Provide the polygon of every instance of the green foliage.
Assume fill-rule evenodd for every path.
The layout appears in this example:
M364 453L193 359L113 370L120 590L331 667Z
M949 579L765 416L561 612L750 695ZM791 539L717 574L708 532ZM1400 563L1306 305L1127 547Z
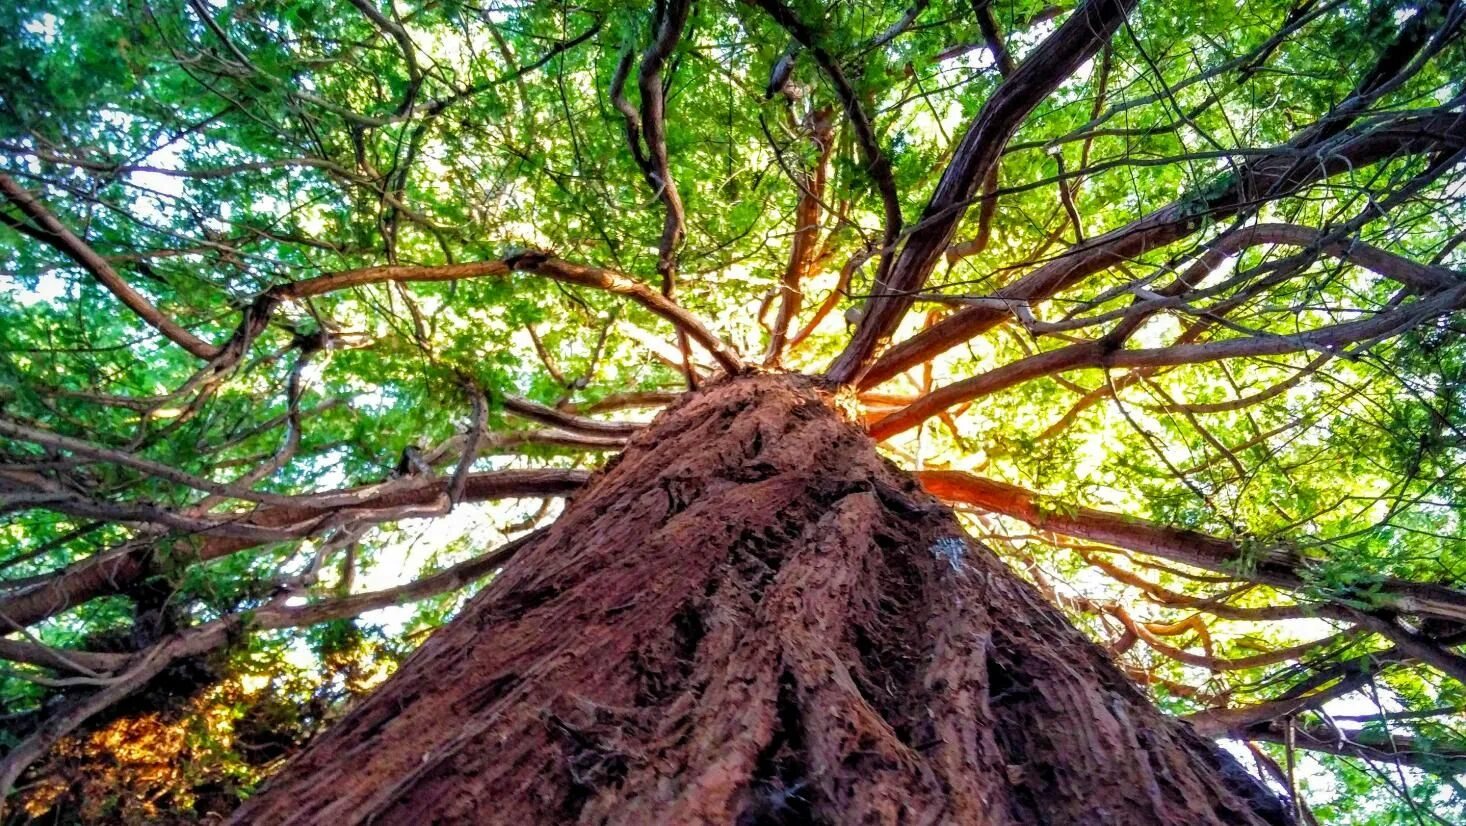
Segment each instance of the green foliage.
M632 153L609 89L620 58L646 48L652 11L642 3L372 3L404 27L414 58L352 3L224 3L25 0L0 7L0 169L28 189L158 311L209 343L230 343L251 303L271 288L364 267L479 263L534 248L657 286L664 209ZM1158 627L1183 622L1211 601L1242 611L1294 606L1298 617L1254 621L1209 614L1209 638L1190 628L1163 642L1235 659L1323 638L1344 625L1336 609L1382 612L1385 580L1466 586L1466 530L1462 521L1466 327L1445 315L1314 365L1317 349L1166 368L1124 384L1125 371L1090 367L1003 388L886 444L903 465L960 469L1036 490L1042 514L1073 518L1090 506L1234 541L1234 566L1205 573L1092 550L987 513L970 526L1058 599L1174 712L1277 699L1315 670L1386 649L1378 637L1352 639L1278 663L1216 671L1179 663L1123 636L1109 605ZM595 468L609 452L569 447L503 407L508 395L572 411L621 394L683 390L674 327L636 302L524 273L470 279L367 283L280 304L240 358L215 371L163 337L62 251L12 228L21 214L7 203L0 231L0 414L188 474L269 494L306 495L402 479L415 452L448 476L472 420L469 385L487 394L489 440L472 468ZM1247 165L1338 109L1417 5L1393 2L1142 2L1126 28L1025 117L1003 156L988 247L938 265L896 338L910 337L954 303L987 298L1078 243L1170 206L1195 230L1177 242L1139 250L1032 309L1041 322L1107 319L1042 336L1012 321L879 388L894 395L928 391L1105 331L1196 259L1206 243L1245 221L1348 230L1348 238L1453 273L1466 269L1460 170L1408 152L1274 199L1245 189ZM669 170L688 212L675 299L751 360L767 347L803 182L820 156L807 122L821 108L837 113L815 265L794 330L836 289L840 266L882 235L879 193L831 83L808 53L798 54L786 93L764 94L790 36L759 9L730 1L700 2L663 76ZM0 525L0 575L7 590L138 542L155 548L135 589L82 604L31 629L50 646L132 652L178 629L237 615L246 630L265 606L380 590L476 556L555 511L512 501L466 504L437 521L410 520L265 542L200 563L209 532L5 503ZM869 45L905 15L910 2L800 3L790 4L838 59L891 164L907 229L918 223L961 135L1001 84L969 2L938 0L878 48ZM288 753L443 622L482 581L359 619L235 637L188 714L217 713ZM1272 337L1374 316L1420 296L1339 256L1277 245L1247 249L1131 336L1130 349ZM1321 823L1406 823L1422 805L1460 815L1466 796L1439 764L1401 771L1323 753L1306 759L1306 795ZM203 492L114 461L85 460L8 437L0 448L3 470L49 473L100 501L247 520L259 503L205 501ZM1389 709L1455 708L1454 713L1390 724L1440 754L1462 745L1462 686L1415 662L1382 667L1375 680ZM157 723L189 730L173 742L198 773L173 785L208 784L240 796L270 768L174 710ZM1369 106L1361 124L1459 99L1466 51L1452 39ZM874 291L874 263L855 270L830 316L783 359L790 370L820 371L850 338L841 314ZM1069 12L1040 0L991 3L994 18L1020 62ZM0 674L0 711L22 722L0 732L8 747L62 694L34 681L39 668ZM1301 562L1305 587L1289 591L1255 583L1280 553ZM1149 590L1104 574L1094 555L1154 584ZM957 244L980 235L975 207L956 231ZM1057 186L1071 186L1081 226L1072 226ZM1213 209L1240 193L1250 200L1239 218ZM641 408L593 415L622 422L647 419ZM169 817L199 815L181 796ZM634 68L626 98L641 104Z

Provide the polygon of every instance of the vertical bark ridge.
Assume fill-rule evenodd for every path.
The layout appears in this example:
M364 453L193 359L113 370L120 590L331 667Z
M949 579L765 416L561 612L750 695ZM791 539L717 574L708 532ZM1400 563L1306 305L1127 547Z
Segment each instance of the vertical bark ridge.
M867 437L841 420L812 380L765 374L706 387L664 414L568 506L564 515L375 693L292 762L235 816L240 823L489 823L948 824L1061 823L1254 824L1287 822L1286 811L1208 742L1154 709L1103 654L986 549L964 537L952 514L876 453Z

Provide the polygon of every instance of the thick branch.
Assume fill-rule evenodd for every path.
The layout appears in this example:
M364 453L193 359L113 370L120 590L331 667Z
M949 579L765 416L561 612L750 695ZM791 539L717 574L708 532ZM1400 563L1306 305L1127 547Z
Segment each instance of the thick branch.
M973 0L972 5L985 41L994 63L1002 76L1007 77L1018 68L1006 46L991 7L991 0Z
M514 271L529 272L566 283L598 289L627 297L670 322L709 351L730 374L742 371L742 361L734 351L714 335L686 310L664 295L629 277L613 271L567 262L541 251L529 251L512 255L502 260L463 264L431 266L388 265L333 273L273 288L265 295L274 301L305 298L350 287L393 281L402 282L450 281L478 277L500 277Z
M869 431L874 439L883 440L911 428L942 411L1038 377L1080 368L1150 368L1202 363L1225 359L1279 355L1317 349L1330 354L1350 344L1365 343L1394 336L1425 320L1447 314L1466 305L1466 283L1409 305L1362 320L1334 325L1295 335L1260 335L1195 344L1175 345L1155 348L1114 350L1108 340L1085 342L1031 356L938 389L871 425Z
M647 153L649 182L665 208L663 232L659 244L658 271L662 278L662 293L667 296L673 295L677 264L677 249L685 233L685 212L677 186L670 170L666 141L665 102L661 72L681 38L691 9L691 0L670 0L656 5L658 23L653 41L643 55L638 78L642 115L640 123Z
M1017 302L1039 302L1071 287L1090 276L1191 235L1211 223L1266 201L1285 197L1318 180L1400 155L1456 150L1466 147L1466 115L1454 111L1400 116L1378 125L1345 131L1322 146L1302 150L1290 144L1243 165L1227 185L1214 195L1185 197L1145 217L1077 245L1017 281L997 291L994 297L1004 303L966 308L888 350L861 379L860 387L873 387L997 325L1010 316L1005 307Z
M1442 267L1421 264L1399 255L1351 238L1340 238L1310 227L1283 223L1266 223L1245 226L1219 239L1213 250L1222 255L1232 255L1245 248L1269 244L1308 248L1371 271L1420 292L1431 292L1459 284L1462 280L1459 274Z
M883 205L884 225L877 279L881 281L894 262L892 247L898 240L903 224L900 200L890 160L882 149L873 123L862 105L858 93L845 75L838 59L821 45L818 32L802 20L795 11L778 0L759 0L759 5L798 42L809 51L829 79L841 103L860 148L867 172L875 184Z
M649 390L651 391L631 391L612 394L593 402L564 404L561 409L574 414L585 414L614 411L632 408L661 408L684 396L682 392Z
M628 437L645 427L637 423L605 422L584 417L568 411L555 409L520 397L506 395L502 398L504 408L520 416L559 428L568 432L593 436Z
M31 625L96 597L122 592L149 574L156 550L148 543L133 543L120 553L103 554L80 561L41 583L0 599L0 617L8 627ZM397 511L434 504L447 495L449 478L434 478L414 484L386 483L333 494L333 499L354 495L355 505L327 507L302 502L293 506L263 507L238 517L239 524L261 528L303 527L300 536L320 530L327 524L343 523L366 513L377 522ZM502 498L567 495L581 487L589 476L585 471L559 470L505 470L471 474L465 478L464 501L483 501ZM169 552L177 559L204 562L262 544L254 539L203 535L174 542Z
M1466 772L1466 743L1443 743L1435 741L1423 741L1413 736L1344 729L1325 725L1306 725L1294 722L1290 733L1288 721L1273 720L1239 728L1227 733L1240 739L1285 744L1291 741L1293 747L1385 763L1401 763L1425 771L1444 776L1455 776Z
M223 648L242 631L293 628L356 616L370 610L397 605L456 590L504 565L539 533L533 533L515 540L495 550L406 585L299 606L274 604L249 613L230 615L174 635L134 658L136 663L74 707L47 720L40 729L21 742L0 761L0 803L6 798L20 774L59 740L117 702L145 687L151 680L176 661Z
M780 284L781 300L771 333L768 353L765 360L766 365L778 365L786 345L790 324L798 313L803 299L802 285L814 269L818 254L816 243L819 238L821 206L826 189L828 160L833 149L833 129L828 108L811 112L809 120L812 141L816 149L816 159L811 173L799 177L800 196L794 214L795 230L787 264Z
M1026 59L989 98L965 134L922 215L921 223L910 233L887 278L877 279L873 296L849 345L828 369L829 379L842 384L859 380L879 344L892 334L944 253L978 188L998 163L1005 145L1025 118L1063 81L1101 48L1135 5L1136 0L1088 0Z
M1224 539L1115 513L1061 503L1048 503L1045 497L1019 487L955 471L920 471L917 475L923 486L936 497L949 501L960 502L1017 519L1051 532L1102 543L1280 588L1296 590L1313 587L1315 581L1308 572L1312 562L1295 554L1278 551L1256 552ZM1373 595L1383 606L1404 613L1438 617L1458 622L1466 621L1466 593L1445 586L1381 578Z
M0 172L0 190L29 220L31 224L6 222L15 228L56 248L83 268L145 322L198 358L209 360L220 354L220 348L199 338L169 318L125 281L109 262L63 225L38 200L6 174Z

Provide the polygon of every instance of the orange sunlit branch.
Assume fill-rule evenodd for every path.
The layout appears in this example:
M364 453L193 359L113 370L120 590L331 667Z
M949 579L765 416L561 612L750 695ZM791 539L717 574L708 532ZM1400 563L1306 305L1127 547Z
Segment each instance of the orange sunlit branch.
M1020 520L1041 529L1142 553L1276 587L1299 590L1309 584L1309 559L1277 550L1246 549L1229 540L1107 511L1056 502L1024 488L959 471L925 470L915 474L929 493L948 502L962 503ZM1466 593L1448 587L1383 578L1372 585L1378 589L1374 597L1383 605L1405 612L1459 620L1466 619Z

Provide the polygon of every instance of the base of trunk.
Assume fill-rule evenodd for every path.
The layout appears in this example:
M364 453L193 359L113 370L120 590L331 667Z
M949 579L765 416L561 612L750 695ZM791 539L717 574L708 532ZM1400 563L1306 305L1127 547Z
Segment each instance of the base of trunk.
M1287 824L1288 812L1217 748L1155 709L1103 654L989 551L965 537L952 514L886 461L859 430L843 422L811 381L788 376L756 376L706 388L665 413L573 501L563 516L373 695L315 742L236 815L235 822L270 823L747 824L941 824L965 823Z

